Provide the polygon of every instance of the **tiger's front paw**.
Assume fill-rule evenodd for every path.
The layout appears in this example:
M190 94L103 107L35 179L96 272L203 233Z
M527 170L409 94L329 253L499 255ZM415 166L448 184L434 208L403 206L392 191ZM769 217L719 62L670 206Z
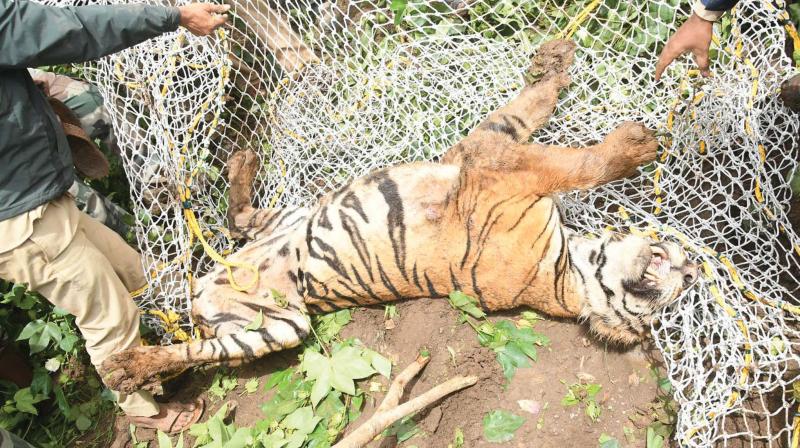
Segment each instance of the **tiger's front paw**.
M647 128L643 124L634 122L624 122L608 135L599 148L606 160L607 171L613 179L627 177L636 173L638 167L651 162L657 158L658 142L653 131Z
M102 364L100 370L102 379L109 388L120 393L129 394L141 390L145 390L155 393L161 393L161 385L158 374L165 370L162 357L158 356L158 347L135 347L110 356Z

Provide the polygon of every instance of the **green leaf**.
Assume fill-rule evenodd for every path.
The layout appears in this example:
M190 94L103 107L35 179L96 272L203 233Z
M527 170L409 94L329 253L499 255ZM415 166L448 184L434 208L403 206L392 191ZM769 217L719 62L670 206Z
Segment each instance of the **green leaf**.
M315 406L331 391L331 379L332 373L330 368L321 372L317 377L311 391L310 398L313 406Z
M75 423L76 427L81 431L85 431L89 429L92 425L92 421L87 417L82 414L76 419Z
M256 392L258 388L259 384L259 380L256 376L247 381L244 386L245 392L248 394L252 394Z
M378 353L372 350L364 350L370 360L370 365L381 375L387 378L389 378L391 374L392 365L391 361L386 358Z
M60 329L59 329L58 325L53 322L48 322L45 326L45 332L49 333L50 338L56 341L56 342L60 342L62 338L62 334Z
M334 377L336 377L337 372L347 376L352 379L361 379L373 375L377 371L361 356L364 350L360 350L354 347L345 347L333 354L331 361L331 365L334 371ZM349 393L352 395L355 393Z
M652 427L648 427L646 435L646 448L663 448L664 444L664 438L660 435L656 434L656 433Z
M32 382L30 388L33 395L40 395L49 396L53 388L53 384L48 371L37 367L34 369Z
M15 392L13 399L18 410L29 414L38 415L38 411L33 405L45 399L46 397L42 395L34 395L30 387L26 387Z
M17 341L28 340L36 334L41 333L44 329L45 323L41 320L36 320L28 323L23 329L17 338Z
M401 443L412 438L420 432L420 430L412 416L407 416L395 422L382 433L386 436L396 436L399 443Z
M525 420L524 418L503 410L495 410L488 413L483 420L483 433L487 441L495 443L500 443L509 441L513 439L515 431L524 424Z
M259 309L259 313L253 321L245 326L244 329L246 331L253 331L257 330L262 327L263 321L263 312Z
M75 346L75 343L79 341L79 337L73 334L68 334L63 337L59 343L59 347L62 351L67 352L71 352Z
M281 423L284 427L295 430L304 434L308 434L311 433L322 418L314 415L311 406L307 406L298 409L284 419Z
M28 340L30 348L30 354L34 354L43 351L49 345L51 338L50 332L45 330L46 327L43 326L40 331L31 336L32 337Z
M351 395L355 395L355 385L352 377L345 372L333 370L330 380L331 385L336 389L344 393Z
M164 433L160 430L157 431L157 435L158 447L161 448L172 448L172 443L170 437L165 433Z
M594 422L597 422L601 414L601 409L597 402L593 400L589 400L586 407L585 412L588 417Z
M282 370L277 371L270 375L265 385L265 390L268 390L291 379L293 371L294 370L290 367Z
M599 442L599 448L622 448L618 440L604 433L600 435Z
M390 5L390 9L394 15L394 25L399 26L402 21L404 15L407 7L407 0L392 0Z
M454 291L449 294L449 301L452 306L476 318L481 318L487 316L477 305L479 301L459 291Z

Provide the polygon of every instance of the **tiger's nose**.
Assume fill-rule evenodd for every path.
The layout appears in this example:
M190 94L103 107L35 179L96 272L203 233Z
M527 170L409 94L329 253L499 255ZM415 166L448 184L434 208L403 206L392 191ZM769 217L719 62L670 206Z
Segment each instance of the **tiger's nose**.
M698 268L698 264L690 262L688 262L681 268L681 272L683 276L683 285L685 289L691 286L697 281L699 274Z

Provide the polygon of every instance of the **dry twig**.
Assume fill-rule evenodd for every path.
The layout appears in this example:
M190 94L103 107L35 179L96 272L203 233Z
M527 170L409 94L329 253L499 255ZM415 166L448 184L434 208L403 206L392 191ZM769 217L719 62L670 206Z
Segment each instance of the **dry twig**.
M420 371L430 360L429 356L420 355L417 359L408 366L394 379L384 399L374 414L362 425L339 442L332 448L358 448L363 447L394 422L422 409L437 401L445 396L454 392L473 385L477 382L478 378L474 376L465 377L461 376L455 377L404 403L399 404L405 388L409 381L417 375Z

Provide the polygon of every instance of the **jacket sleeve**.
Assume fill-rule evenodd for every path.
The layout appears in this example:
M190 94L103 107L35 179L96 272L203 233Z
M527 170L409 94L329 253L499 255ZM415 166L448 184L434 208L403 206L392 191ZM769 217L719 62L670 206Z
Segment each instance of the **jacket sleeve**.
M46 6L26 0L0 0L0 69L32 67L85 61L95 59L135 45L145 40L176 29L179 24L180 14L177 8L146 5L103 5L60 7Z
M732 8L737 4L738 0L696 0L693 6L693 12L700 17L709 21L717 21L724 13Z

